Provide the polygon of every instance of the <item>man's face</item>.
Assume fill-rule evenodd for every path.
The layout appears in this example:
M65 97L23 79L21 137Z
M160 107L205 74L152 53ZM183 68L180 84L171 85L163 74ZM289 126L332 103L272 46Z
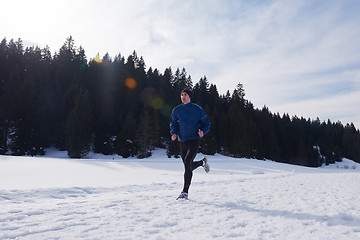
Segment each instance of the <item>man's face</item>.
M189 103L190 102L190 98L188 94L186 92L182 92L181 95L181 101L185 104Z

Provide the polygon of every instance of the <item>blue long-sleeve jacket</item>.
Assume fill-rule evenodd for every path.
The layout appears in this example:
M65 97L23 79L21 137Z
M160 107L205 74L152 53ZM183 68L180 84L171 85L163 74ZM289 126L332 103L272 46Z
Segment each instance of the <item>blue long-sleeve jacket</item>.
M176 134L180 142L184 142L195 139L199 139L201 138L198 134L199 129L203 131L204 135L208 133L210 129L210 120L204 110L198 105L191 102L187 104L183 104L179 105L173 109L172 114L170 118L170 135Z

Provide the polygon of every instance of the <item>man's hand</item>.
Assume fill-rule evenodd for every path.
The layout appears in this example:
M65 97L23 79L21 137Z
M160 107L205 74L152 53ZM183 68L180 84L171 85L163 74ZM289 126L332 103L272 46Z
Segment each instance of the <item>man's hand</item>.
M200 137L203 137L204 135L203 131L199 129L198 134Z
M171 140L174 141L176 140L177 136L178 135L174 134L171 136Z

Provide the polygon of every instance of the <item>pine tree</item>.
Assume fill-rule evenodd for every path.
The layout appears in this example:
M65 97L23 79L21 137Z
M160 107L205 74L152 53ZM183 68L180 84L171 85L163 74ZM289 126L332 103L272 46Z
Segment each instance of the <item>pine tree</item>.
M81 158L85 156L89 153L92 140L92 116L90 102L90 98L89 94L87 90L80 89L74 100L74 106L71 112L70 112L66 126L66 141L67 149L69 157L74 158Z
M113 59L107 54L99 61L92 59L88 65L83 47L77 48L71 35L56 54L52 58L49 47L42 49L37 47L23 48L22 39L6 41L5 37L0 43L0 154L32 155L41 154L46 147L53 145L62 150L67 149L72 157L81 157L89 150L89 146L93 145L93 150L107 154L115 152L125 157L138 155L142 157L150 156L152 148L167 146L167 156L180 156L179 143L170 141L169 130L169 119L172 109L179 104L179 92L186 87L193 90L192 101L202 106L211 119L211 130L203 139L201 149L205 154L221 153L241 157L269 158L278 161L309 166L316 166L333 163L345 157L360 162L360 131L352 124L343 125L339 122L333 123L329 120L320 124L320 119L313 120L295 117L290 118L287 113L281 117L277 114L272 114L267 107L255 109L251 102L246 100L243 85L239 83L231 96L230 91L220 97L214 84L210 84L205 75L193 86L191 76L187 74L185 68L179 69L173 74L171 67L165 69L163 74L151 67L146 71L145 60L134 51L126 60L120 53ZM140 97L145 95L151 89L156 91L156 98L162 103L154 105ZM129 88L124 84L127 77L133 78L136 83L135 87ZM319 151L325 158L319 157Z
M9 123L8 116L8 111L7 107L8 107L9 96L6 90L6 79L8 78L7 53L7 42L5 38L1 41L0 46L0 154L6 154L8 150L7 142L8 138L9 128L8 121Z
M154 135L154 131L153 124L152 124L150 116L147 110L145 110L142 116L138 127L136 133L135 139L135 143L137 144L139 152L138 157L139 158L144 158L149 157L151 156L151 152L153 149Z
M136 150L135 152L135 147L132 141L126 138L126 136L122 133L120 132L116 137L114 145L114 150L116 153L117 154L125 158L127 158L131 156L135 156Z
M176 158L179 158L180 156L180 145L178 141L171 141L170 139L170 141L167 148L167 155L170 159L172 155L173 156Z

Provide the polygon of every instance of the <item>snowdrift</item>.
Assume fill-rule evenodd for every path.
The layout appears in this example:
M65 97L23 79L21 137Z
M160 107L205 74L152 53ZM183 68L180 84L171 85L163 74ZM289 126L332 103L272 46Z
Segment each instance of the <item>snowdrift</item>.
M49 149L45 157L22 157L0 156L0 239L187 239L360 239L360 208L358 202L360 198L360 165L346 158L343 162L320 168L309 168L273 162L248 159L236 159L219 155L207 156L212 170L207 174L200 168L194 171L193 181L189 194L190 200L175 201L182 188L183 168L181 159L167 158L165 150L157 149L151 158L141 160L132 158L126 159L116 156L107 156L90 154L87 159L74 160L67 157L66 153Z

